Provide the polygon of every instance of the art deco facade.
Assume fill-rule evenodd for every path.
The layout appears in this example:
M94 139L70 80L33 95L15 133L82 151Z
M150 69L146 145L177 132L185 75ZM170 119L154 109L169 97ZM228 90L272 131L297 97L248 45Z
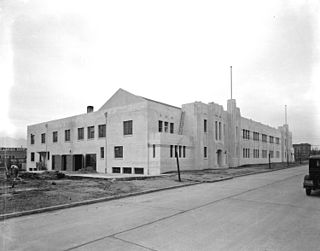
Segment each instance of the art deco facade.
M94 112L92 107L88 107L88 113L71 117L28 126L28 140L27 169L32 170L44 168L51 170L64 170L75 171L81 168L90 167L100 173L125 173L155 175L166 172L176 170L175 150L178 154L181 170L237 167L242 165L268 163L269 154L272 162L281 162L292 161L293 157L292 142L292 135L287 125L275 128L242 117L234 99L228 100L227 110L215 103L206 104L199 102L185 104L180 108L141 97L120 89L98 110Z

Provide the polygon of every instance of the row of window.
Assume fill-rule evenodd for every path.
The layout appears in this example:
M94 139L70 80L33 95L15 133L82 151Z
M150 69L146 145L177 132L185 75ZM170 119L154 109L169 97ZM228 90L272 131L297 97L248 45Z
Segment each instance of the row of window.
M279 137L277 137L269 136L269 143L273 143L280 144L280 140ZM250 131L245 129L241 130L243 131L243 139L248 139L249 141L250 137ZM255 141L259 141L260 139L260 134L257 132L253 132L253 140ZM263 142L267 142L268 136L265 134L261 134L261 141Z
M170 145L170 158L177 157L178 154L179 158L186 158L186 146L176 145Z
M112 167L112 173L116 173L131 174L134 172L134 174L144 174L144 168L140 168L134 167L135 168L129 167ZM122 168L122 173L121 171Z
M99 138L103 138L106 137L106 125L104 124L102 125L98 125L98 136ZM95 137L95 128L94 126L91 126L87 127L87 138L90 139L94 139ZM84 127L82 127L77 129L77 139L79 140L83 140L84 138ZM71 131L72 130L68 129L64 131L64 141L66 141L67 142L71 140ZM52 142L54 143L58 142L58 131L54 131L53 133L52 131ZM41 136L41 142L42 144L46 143L46 133L42 133ZM31 144L34 144L35 142L35 135L33 134L31 134Z
M217 121L215 121L215 139L217 140L221 140L222 136L222 123ZM204 119L204 124L203 122L204 128L204 132L206 133L208 129L207 124L207 119ZM225 131L225 123L224 125L224 133Z
M250 152L251 152L249 148L243 148L243 158L250 158ZM253 149L253 158L260 158L259 153L260 152L259 149ZM262 158L267 158L268 156L268 151L266 150L261 150ZM270 156L270 158L274 158L274 151L270 150L269 152ZM280 152L278 151L276 151L276 158L280 158Z
M158 130L159 132L163 132L167 133L169 132L169 128L170 129L170 133L173 134L174 132L174 123L170 123L166 121L161 121L160 119L158 122ZM170 128L169 127L170 125Z

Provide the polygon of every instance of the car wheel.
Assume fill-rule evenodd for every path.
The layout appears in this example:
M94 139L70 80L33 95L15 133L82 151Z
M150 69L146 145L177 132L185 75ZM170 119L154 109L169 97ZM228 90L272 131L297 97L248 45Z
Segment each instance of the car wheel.
M306 189L306 195L309 196L311 195L311 189Z

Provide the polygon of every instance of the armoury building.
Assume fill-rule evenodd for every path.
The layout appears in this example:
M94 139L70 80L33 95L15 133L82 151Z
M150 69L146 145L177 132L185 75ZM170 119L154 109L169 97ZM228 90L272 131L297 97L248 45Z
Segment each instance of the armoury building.
M159 102L129 93L123 89L119 89L99 110L94 111L92 106L87 106L87 113L75 116L28 126L27 131L27 166L28 170L38 170L42 169L76 171L82 168L90 168L100 173L136 174L155 175L176 170L176 163L175 152L177 151L181 170L189 170L234 167L251 164L268 163L270 154L271 162L293 162L292 134L287 124L274 128L246 118L242 117L234 99L228 99L226 112L221 105L212 102L207 104L200 102L184 104L181 108Z

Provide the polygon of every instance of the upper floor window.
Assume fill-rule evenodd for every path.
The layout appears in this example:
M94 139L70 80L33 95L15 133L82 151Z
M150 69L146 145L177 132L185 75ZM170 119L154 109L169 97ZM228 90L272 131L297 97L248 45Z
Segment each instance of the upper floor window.
M114 149L114 154L115 158L123 158L123 146L115 146Z
M219 122L215 121L215 139L218 140L218 123Z
M70 141L70 129L66 130L65 131L65 141Z
M132 135L133 133L133 121L131 120L127 120L129 121L124 121L123 124L123 134L126 135Z
M257 132L253 132L253 140L255 141L259 141L259 133Z
M270 143L274 143L274 137L273 136L269 136L269 141Z
M170 133L173 134L174 132L174 123L170 123Z
M204 119L204 132L207 132L207 119Z
M53 142L58 142L58 133L59 132L55 131L53 133Z
M168 122L166 120L164 123L164 132L168 132Z
M243 129L243 139L250 139L250 131L245 129Z
M276 137L275 140L276 140L276 144L280 144L280 140L279 137Z
M163 131L163 121L159 120L158 123L158 131L161 132Z
M101 138L106 137L106 126L104 123L103 125L99 125L98 128L98 137Z
M44 133L42 133L41 136L41 143L45 143L46 138L46 134Z
M84 138L84 128L82 127L83 128L78 128L78 140L83 140Z
M31 134L31 144L34 144L35 140L35 135L33 134Z
M219 122L219 140L221 140L221 122Z
M94 137L94 126L89 126L87 129L88 133L87 134L87 138L89 139L93 139Z
M262 142L267 142L267 135L263 134L262 135Z

